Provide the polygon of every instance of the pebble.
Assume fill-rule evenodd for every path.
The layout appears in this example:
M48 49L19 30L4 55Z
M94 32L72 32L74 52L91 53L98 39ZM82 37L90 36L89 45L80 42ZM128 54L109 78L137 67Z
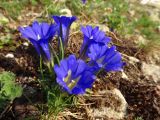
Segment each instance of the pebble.
M23 45L28 47L29 45L29 43L28 42L24 42Z
M131 64L134 64L140 62L140 60L134 57L130 56L128 57L129 59L129 61L127 61Z
M14 58L14 55L11 53L9 53L4 57L9 58Z
M128 76L123 72L125 71L122 71L122 78L128 80Z

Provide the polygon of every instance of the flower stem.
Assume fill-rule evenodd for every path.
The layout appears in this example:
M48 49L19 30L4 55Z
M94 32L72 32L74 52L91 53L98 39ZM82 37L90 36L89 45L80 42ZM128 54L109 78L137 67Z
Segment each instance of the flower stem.
M42 80L44 80L43 67L42 63L43 65L42 60L42 56L40 56L40 70L42 78Z
M101 68L96 74L97 77L103 70L103 68Z
M51 44L49 44L52 51L58 63L59 65L60 63L60 62L59 58L52 47ZM52 67L54 67L53 65Z
M61 37L59 37L60 45L60 47L61 59L64 59L64 45L63 45Z

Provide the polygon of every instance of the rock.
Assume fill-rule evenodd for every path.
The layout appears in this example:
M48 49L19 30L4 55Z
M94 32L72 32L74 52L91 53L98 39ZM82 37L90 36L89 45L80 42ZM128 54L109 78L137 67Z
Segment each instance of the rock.
M158 45L158 48L154 47L154 49L153 49L148 53L146 57L147 57L147 61L152 64L155 64L160 65L160 54L159 50L160 50Z
M14 58L14 55L11 53L9 53L4 57L9 58Z
M141 3L141 4L146 5L154 6L155 7L160 8L160 0L142 0Z
M27 47L29 46L29 43L28 42L24 42L23 45Z
M128 80L128 76L126 75L124 71L122 71L122 78Z
M101 118L101 119L105 118L117 120L122 119L125 117L127 108L127 103L124 97L121 92L117 89L116 88L112 90L107 90L99 91L98 93L100 97L101 95L101 98L97 99L98 101L99 99L98 104L97 102L98 108L93 108L92 110L92 114L94 119ZM96 97L94 98L96 99Z
M157 83L158 82L160 82L160 66L153 64L148 64L144 62L143 61L142 66L141 68L144 75L145 76L148 78L150 77L154 80L153 81Z
M160 9L160 0L129 0L130 3L133 3L131 5L133 9L137 9L138 10L139 8L140 12L143 7L143 11L147 13L148 13L149 17L153 20L152 21L160 22L160 15L159 17Z

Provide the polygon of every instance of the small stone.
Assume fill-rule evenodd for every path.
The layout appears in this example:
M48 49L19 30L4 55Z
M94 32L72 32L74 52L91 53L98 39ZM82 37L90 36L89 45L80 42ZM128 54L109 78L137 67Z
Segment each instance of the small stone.
M122 71L122 78L128 80L128 76L123 72L125 71Z
M134 64L140 62L140 60L134 57L129 56L128 59L129 57L129 63Z
M14 55L11 53L9 53L4 57L9 58L14 58Z
M150 51L148 55L147 53L146 59L147 57L147 61L151 64L155 64L160 65L160 52L159 51L160 49L155 47L155 48Z
M29 43L28 42L24 42L23 45L27 47L29 46Z
M159 8L160 8L160 0L141 0L140 4L144 5L148 5L153 6Z

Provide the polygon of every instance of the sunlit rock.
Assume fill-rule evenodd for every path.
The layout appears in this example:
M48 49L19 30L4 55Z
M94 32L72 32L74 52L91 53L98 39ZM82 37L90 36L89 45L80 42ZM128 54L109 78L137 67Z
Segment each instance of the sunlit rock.
M160 66L153 64L148 64L144 62L142 64L142 71L145 77L146 75L147 78L151 77L152 78L154 82L160 82Z
M107 90L99 91L99 95L102 95L101 99L98 99L101 101L97 102L100 104L98 108L93 109L93 116L96 120L97 118L101 119L108 118L108 119L119 120L124 118L126 114L127 107L128 105L124 97L121 92L117 89L116 88L112 90ZM105 97L102 96L104 95Z

